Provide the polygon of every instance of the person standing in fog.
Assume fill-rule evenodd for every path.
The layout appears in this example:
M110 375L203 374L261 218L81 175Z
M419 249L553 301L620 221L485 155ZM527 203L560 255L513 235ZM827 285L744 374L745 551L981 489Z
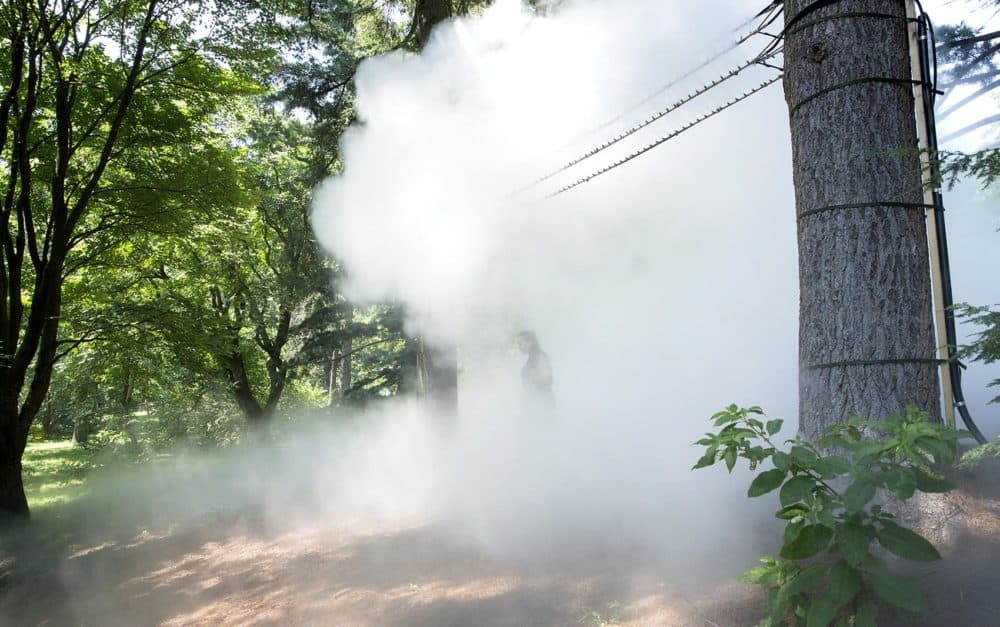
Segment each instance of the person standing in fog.
M528 357L522 369L522 384L526 397L532 400L551 404L553 400L553 378L551 366L548 356L542 349L534 332L526 330L517 334L517 341L519 349Z

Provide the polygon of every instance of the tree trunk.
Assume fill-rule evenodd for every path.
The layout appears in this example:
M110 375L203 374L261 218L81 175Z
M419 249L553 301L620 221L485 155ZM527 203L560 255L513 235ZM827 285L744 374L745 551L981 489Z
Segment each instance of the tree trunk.
M401 395L420 395L420 385L418 364L421 341L417 337L406 337L403 351L399 354L400 372L397 393Z
M225 357L226 371L231 381L234 400L241 411L249 428L253 431L257 431L267 424L270 414L254 395L242 355L235 353Z
M789 105L798 232L800 289L800 342L799 425L802 436L814 439L829 423L856 416L879 419L913 404L940 416L928 254L910 68L904 0L859 0L849 3L834 3L811 13L791 26L785 41L785 94ZM786 25L812 0L785 0ZM896 18L865 16L871 12L893 14Z
M332 406L334 404L335 394L335 390L337 390L338 374L338 369L340 361L339 349L334 349L329 362L327 375L328 393L328 406Z
M434 410L446 415L453 415L457 412L458 398L457 373L457 350L454 346L442 347L431 346L425 341L421 339L419 343L417 358L417 373L420 395L429 401Z
M21 461L19 457L5 462L0 466L0 529L18 521L26 521L31 517L23 485Z
M24 521L29 520L30 514L23 485L21 461L27 440L27 434L16 427L19 422L16 403L7 402L0 409L5 414L0 417L4 429L0 433L0 528L16 521Z
M417 0L415 7L413 30L419 47L423 48L428 41L433 28L439 23L453 16L453 8L451 0Z
M73 431L73 445L82 445L86 444L90 434L91 428L90 421L81 414L77 413L74 418ZM178 411L178 417L180 414Z
M344 341L341 348L342 352L342 358L340 372L339 390L342 398L346 397L351 388L352 378L352 362L353 342L349 335ZM346 319L346 327L349 333L353 325L354 317L354 313L353 306L349 306Z

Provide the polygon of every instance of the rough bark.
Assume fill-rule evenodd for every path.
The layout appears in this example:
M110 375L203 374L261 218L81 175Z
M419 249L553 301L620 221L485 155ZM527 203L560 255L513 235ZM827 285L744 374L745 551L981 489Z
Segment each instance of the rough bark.
M928 255L913 100L904 2L900 0L859 0L849 3L835 3L812 13L788 31L785 46L785 92L790 114L799 250L800 298L800 433L813 438L828 424L857 415L878 419L913 404L939 415ZM786 22L810 4L810 0L785 0ZM868 11L899 16L891 19L857 15Z
M0 452L0 526L4 526L19 519L28 519L29 510L23 487L21 472L21 461L27 440L27 430L21 429L16 399L4 398L0 400Z
M21 460L21 454L14 455L3 452L3 463L0 463L0 511L0 529L18 521L29 519L29 510L23 486Z

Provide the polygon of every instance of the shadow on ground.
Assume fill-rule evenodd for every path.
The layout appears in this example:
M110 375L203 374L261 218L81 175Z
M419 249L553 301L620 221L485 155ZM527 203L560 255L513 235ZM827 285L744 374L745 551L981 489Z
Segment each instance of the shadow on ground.
M612 544L599 537L558 537L541 550L513 557L493 554L456 532L430 526L412 528L350 529L334 523L276 529L257 511L206 514L180 525L152 528L135 522L88 535L74 530L72 517L41 517L30 530L7 536L0 553L0 625L345 625L402 627L591 625L733 627L755 624L761 617L762 598L750 587L737 583L733 574L694 578L694 565L680 564L638 545ZM1000 501L972 480L970 489L956 491L944 505L956 531L943 549L946 560L911 571L928 593L932 613L922 617L881 609L881 625L995 627L1000 624L997 592L1000 588Z

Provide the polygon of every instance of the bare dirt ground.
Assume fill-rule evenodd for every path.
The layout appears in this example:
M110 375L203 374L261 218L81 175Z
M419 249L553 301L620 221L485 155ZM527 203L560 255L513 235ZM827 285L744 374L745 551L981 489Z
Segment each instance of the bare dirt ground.
M562 544L556 537L549 548L530 556L501 557L440 528L428 527L340 531L335 524L277 532L251 512L207 515L181 528L111 530L85 538L73 535L71 521L59 533L49 528L42 539L28 534L7 541L0 558L0 625L146 625L319 625L448 627L597 625L730 627L755 624L762 616L762 599L754 589L737 582L733 574L684 578L685 565L653 559L641 546L603 545L601 541ZM932 612L922 618L883 609L881 625L1000 627L1000 504L989 484L957 491L942 502L939 543L946 560L911 570L928 592Z
M228 515L205 518L195 529L114 539L84 547L75 546L45 567L11 568L0 605L0 615L19 625L346 625L359 626L616 625L748 625L760 617L755 591L736 582L714 587L711 596L691 585L667 583L637 550L588 548L570 552L555 551L536 560L497 557L433 528L416 528L366 534L303 530L275 535L257 526L253 517Z

